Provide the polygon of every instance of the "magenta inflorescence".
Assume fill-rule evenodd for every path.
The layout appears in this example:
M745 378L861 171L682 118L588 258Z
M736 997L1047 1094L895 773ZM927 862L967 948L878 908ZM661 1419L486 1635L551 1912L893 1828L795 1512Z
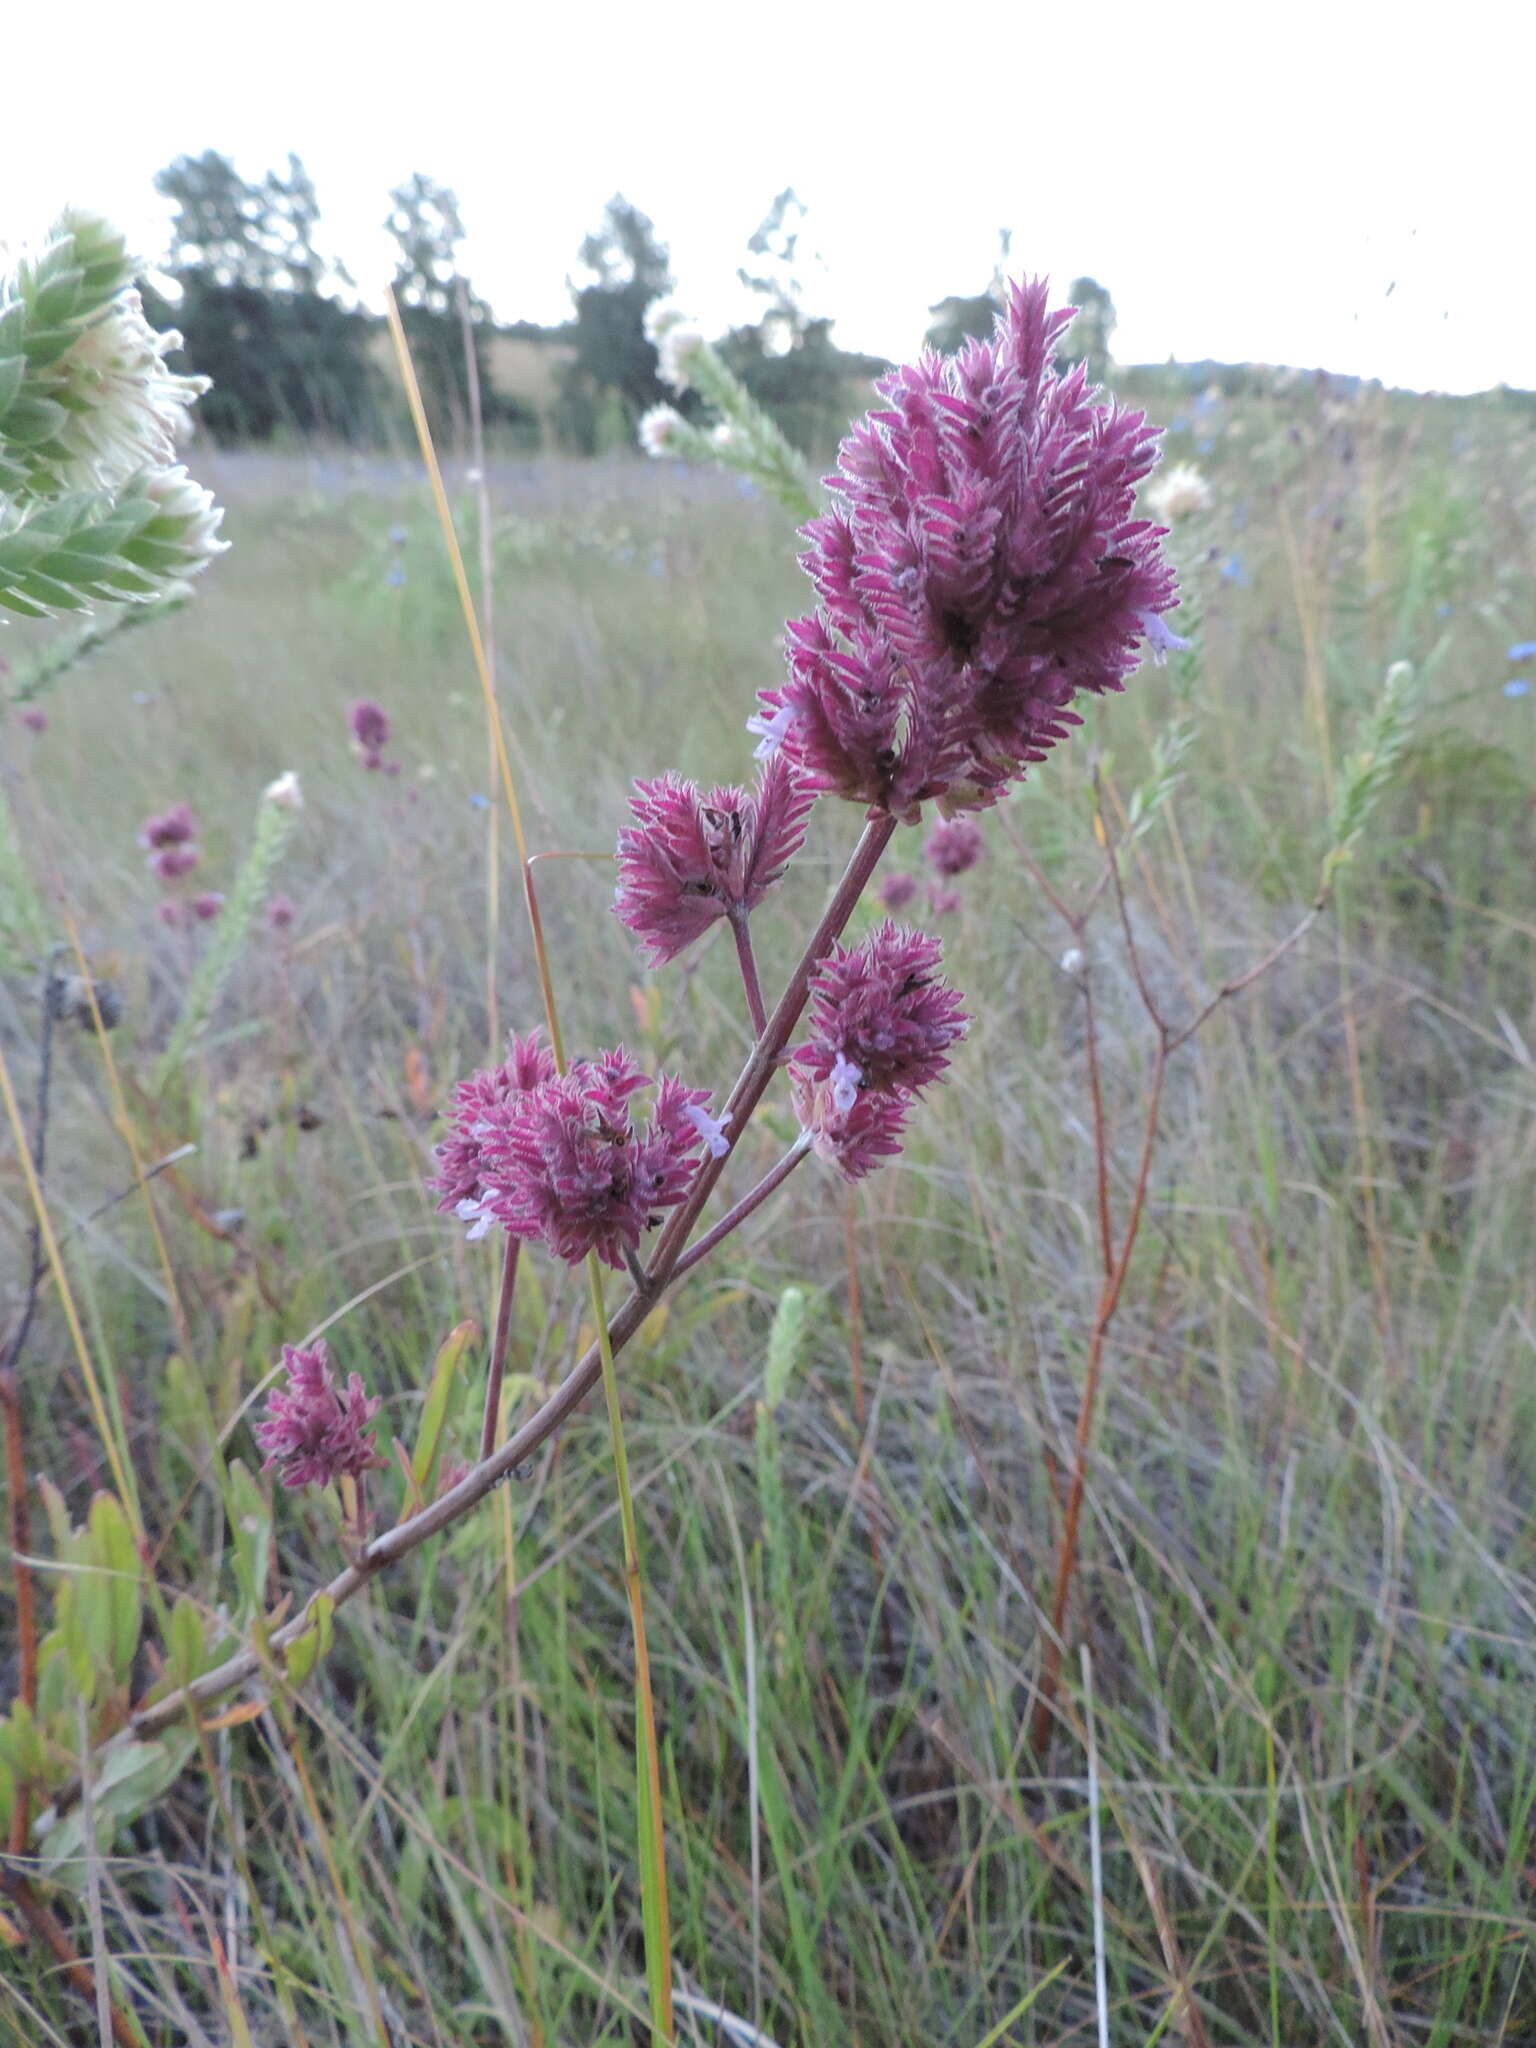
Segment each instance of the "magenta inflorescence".
M502 1117L509 1100L541 1085L555 1075L555 1061L537 1029L524 1037L512 1036L505 1060L494 1069L479 1071L456 1084L452 1091L447 1133L434 1149L438 1167L428 1184L440 1193L439 1209L471 1223L470 1237L483 1236L495 1218L482 1208L486 1179L483 1148L496 1120Z
M390 738L391 724L387 713L376 701L364 698L355 701L350 709L348 721L350 732L365 768L376 771L385 768L383 750Z
M147 850L153 853L168 848L183 846L195 838L196 820L190 805L183 800L173 804L164 814L154 814L146 819L140 829L139 842Z
M984 847L982 830L973 817L962 815L949 818L937 818L926 836L923 851L929 864L940 876L953 877L970 870L981 857Z
M630 806L636 823L619 831L615 914L641 942L651 966L672 959L719 918L748 914L781 878L801 844L815 793L781 756L766 761L754 793L731 785L706 792L671 772L654 780L637 782Z
M1148 639L1163 644L1162 614L1176 603L1174 575L1158 549L1161 530L1135 516L1135 487L1154 462L1158 435L1141 414L1096 401L1080 365L1059 376L1053 348L1071 314L1048 312L1044 282L1014 287L992 342L972 341L953 359L930 354L879 381L885 407L869 414L844 441L830 486L839 502L803 530L810 547L801 559L820 595L821 609L788 625L789 680L762 696L768 715L755 724L816 786L911 821L930 797L948 811L985 807L1080 720L1070 706L1075 695L1119 689Z
M367 1470L381 1468L388 1462L377 1454L375 1435L367 1427L380 1407L380 1397L368 1397L359 1374L351 1373L344 1388L337 1385L324 1340L307 1349L284 1345L281 1353L286 1380L267 1394L266 1419L254 1427L258 1446L267 1453L263 1469L276 1468L285 1488L324 1484L347 1475L360 1482Z
M495 1221L521 1240L542 1242L559 1257L574 1264L593 1252L615 1269L637 1250L642 1236L685 1197L704 1148L716 1152L724 1146L721 1124L707 1115L708 1090L689 1088L670 1074L659 1078L648 1121L635 1123L632 1098L654 1085L622 1046L527 1085L479 1086L496 1078L479 1075L456 1091L456 1112L466 1127L438 1148L440 1205L473 1224L472 1236Z
M949 1063L949 1050L965 1033L968 1021L960 995L938 976L943 946L934 936L888 921L853 948L836 945L818 967L811 982L810 1039L794 1053L790 1070L800 1119L818 1152L854 1180L897 1151L913 1098L941 1077Z

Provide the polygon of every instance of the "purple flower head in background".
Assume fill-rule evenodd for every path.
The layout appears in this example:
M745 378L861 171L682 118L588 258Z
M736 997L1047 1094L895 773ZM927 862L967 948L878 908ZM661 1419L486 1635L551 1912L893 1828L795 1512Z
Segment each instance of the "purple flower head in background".
M893 871L885 876L877 887L876 894L883 907L890 912L897 912L912 902L918 891L918 881L914 875L905 871Z
M270 899L265 909L264 920L267 930L273 934L285 932L292 926L296 913L292 900L284 893L278 893Z
M653 781L637 782L630 806L636 823L619 831L615 914L640 941L652 966L672 959L720 917L747 914L780 879L801 844L814 793L781 755L765 760L755 792L725 786L706 793L671 772Z
M931 867L940 875L952 877L967 871L976 864L984 849L982 830L970 816L936 820L925 841L924 852Z
M168 883L182 878L198 866L200 855L195 845L189 842L164 844L151 856L150 866L159 879Z
M36 705L29 705L21 712L21 721L24 727L35 733L40 733L47 729L49 721L46 712Z
M381 1468L388 1462L377 1454L375 1435L366 1428L380 1406L380 1397L367 1397L360 1375L351 1373L344 1389L337 1385L323 1340L308 1350L284 1345L281 1357L287 1380L267 1394L266 1419L255 1426L256 1441L267 1454L262 1469L277 1468L283 1486L291 1488L330 1482L346 1475L360 1481L367 1470Z
M178 801L165 814L150 815L140 829L139 844L151 852L171 847L184 845L195 837L196 821L190 806L186 801Z
M938 976L943 946L934 936L888 921L852 949L836 943L812 976L809 1018L812 1037L795 1055L796 1068L822 1078L830 1077L840 1061L857 1069L857 1082L863 1089L920 1091L937 1079L949 1064L948 1049L965 1034L968 1021L959 994Z
M162 898L157 905L158 914L162 923L170 929L182 928L188 921L188 906L183 902L174 898Z
M1154 463L1158 435L1141 414L1093 402L1082 366L1057 375L1053 349L1070 313L1048 313L1044 283L1015 287L992 342L971 341L952 359L930 354L878 382L885 406L868 415L841 445L833 509L803 529L821 609L787 626L788 681L763 695L768 726L815 786L914 821L923 800L943 796L949 809L984 807L1078 723L1073 697L1117 689L1137 665L1148 624L1175 604L1175 576L1159 550L1160 530L1135 516L1135 488Z
M376 701L367 698L355 701L349 713L349 730L367 769L378 770L384 766L382 751L390 738L391 726L388 715Z
M648 1123L637 1126L631 1116L631 1097L652 1085L621 1046L509 1100L489 1119L483 1142L484 1210L520 1239L540 1241L566 1262L577 1263L593 1250L608 1265L618 1269L648 1231L687 1195L706 1140L705 1123L718 1132L713 1120L694 1117L708 1103L708 1090L688 1088L670 1075L660 1078Z
M447 1133L433 1150L439 1166L427 1184L440 1194L439 1212L457 1214L471 1225L470 1238L484 1236L494 1218L481 1207L485 1193L484 1144L495 1119L500 1118L511 1100L549 1081L555 1074L554 1056L536 1029L525 1037L512 1036L505 1059L498 1067L476 1073L456 1084L451 1094Z
M948 916L956 913L962 908L962 900L959 892L947 884L934 882L929 884L927 892L929 912L935 916Z
M192 899L191 908L194 915L199 921L208 922L218 917L224 905L225 898L222 892L211 891L200 894Z

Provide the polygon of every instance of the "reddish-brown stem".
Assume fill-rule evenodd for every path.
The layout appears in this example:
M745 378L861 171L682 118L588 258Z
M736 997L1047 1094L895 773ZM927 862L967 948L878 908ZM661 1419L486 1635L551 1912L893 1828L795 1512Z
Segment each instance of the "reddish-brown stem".
M1104 1109L1098 1048L1097 1023L1091 981L1085 972L1082 985L1085 1013L1085 1045L1091 1103L1095 1157L1096 1194L1102 1268L1107 1279L1112 1271L1114 1262L1114 1245L1108 1186L1107 1127Z
M243 1649L193 1682L129 1716L131 1736L146 1738L175 1723L194 1704L218 1697L253 1678L313 1624L317 1600L344 1605L379 1573L458 1520L554 1435L602 1378L601 1348L595 1342L540 1408L508 1440L439 1497L376 1538L288 1621L269 1633L264 1650ZM895 819L881 815L868 821L828 906L728 1098L731 1132L740 1135L771 1081L807 998L811 972L840 934L896 828ZM704 1160L690 1193L658 1240L644 1287L636 1287L614 1313L607 1336L614 1357L626 1346L676 1276L690 1234L723 1170L726 1156ZM58 1790L54 1801L62 1812L79 1794L78 1779Z
M1076 1428L1073 1461L1057 1555L1055 1582L1037 1702L1031 1724L1031 1742L1037 1754L1043 1753L1049 1737L1063 1656L1065 1620L1078 1559L1080 1517L1086 1485L1089 1451L1107 1334L1117 1309L1144 1212L1157 1129L1168 1047L1165 1033L1159 1037L1148 1095L1144 1136L1125 1229L1112 1269L1105 1279L1094 1318Z
M671 1279L674 1283L706 1257L779 1187L807 1154L810 1142L804 1139L793 1146L748 1194L680 1256L673 1267Z
M747 912L739 906L729 914L748 1008L754 1031L760 1038L766 1029L767 1019L760 981L751 940Z
M8 1501L8 1524L16 1607L19 1699L34 1713L37 1705L37 1637L33 1575L30 1563L30 1535L20 1402L15 1373L8 1366L0 1375L0 1406L3 1410ZM10 1817L8 1843L10 1854L17 1855L25 1850L30 1822L30 1794L28 1786L18 1778Z
M0 1881L0 1888L9 1897L32 1934L48 1949L75 1989L95 2012L97 2005L97 1987L93 1970L75 1947L68 1934L24 1876L11 1869ZM114 1996L108 1998L112 2038L119 2048L144 2048L143 2034Z
M521 1241L508 1231L501 1272L497 1313L489 1358L479 1453L481 1461L490 1457L493 1450L508 1348L512 1307Z

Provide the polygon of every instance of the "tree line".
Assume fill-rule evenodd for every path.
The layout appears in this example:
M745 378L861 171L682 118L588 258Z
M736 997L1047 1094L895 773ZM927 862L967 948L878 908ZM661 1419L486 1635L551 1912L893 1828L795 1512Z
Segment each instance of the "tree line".
M253 183L218 151L179 158L156 176L156 188L174 206L167 270L179 290L175 299L145 292L150 319L180 329L188 362L214 382L199 411L210 433L225 442L262 441L284 432L368 443L384 437L399 414L379 317L364 310L346 266L325 248L315 186L298 156ZM643 329L647 306L672 292L669 253L648 216L618 194L580 247L571 318L559 327L496 326L460 262L464 230L455 192L418 172L391 191L385 225L397 248L393 286L435 433L449 445L464 446L475 380L484 423L502 439L532 450L545 440L584 455L633 440L637 420L652 405L676 398L658 380L656 354ZM778 194L750 238L739 277L759 316L734 328L718 342L725 359L798 448L819 457L847 422L850 386L887 368L884 359L843 351L832 341L832 320L807 306L804 204L790 187ZM556 397L544 413L498 382L490 344L498 333L553 348ZM951 350L968 334L991 334L1003 264L985 292L943 300L931 310L930 344ZM1108 294L1090 280L1079 280L1073 295L1084 310L1067 342L1102 376L1114 317Z

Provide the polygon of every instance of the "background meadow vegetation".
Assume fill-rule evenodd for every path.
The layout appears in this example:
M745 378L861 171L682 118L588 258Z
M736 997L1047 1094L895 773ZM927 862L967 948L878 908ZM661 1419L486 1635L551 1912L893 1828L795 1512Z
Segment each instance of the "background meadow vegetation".
M942 936L976 1024L900 1161L853 1191L808 1168L657 1316L621 1361L661 1736L681 2037L703 2043L1044 2045L1113 2042L1417 2048L1536 2040L1532 1960L1536 1414L1536 710L1506 649L1536 633L1536 423L1511 400L1432 401L1300 378L1190 401L1148 388L1174 457L1201 463L1215 502L1174 537L1198 634L1191 657L1141 672L997 810ZM489 1325L497 1260L436 1214L422 1180L447 1088L540 1009L505 821L488 867L495 787L464 631L420 472L404 456L276 447L200 458L233 544L180 614L108 644L47 697L47 730L5 722L5 779L32 867L126 1010L110 1040L58 1027L46 1186L90 1356L120 1420L161 1586L236 1612L238 1530L214 1475L225 1454L259 1465L249 1426L280 1344L317 1333L380 1394L384 1435L414 1441L434 1355L466 1316ZM629 1634L606 1424L590 1407L513 1483L351 1605L306 1685L209 1734L205 1754L91 1864L65 1917L154 2043L619 2044L644 2039ZM482 494L452 474L470 563L487 502L498 686L536 849L539 890L570 1045L628 1042L719 1088L748 1041L728 947L650 976L609 912L612 844L631 777L675 766L707 783L743 774L753 693L779 674L778 630L807 600L786 515L727 475L659 463L492 455ZM1425 678L1416 739L1326 917L1173 1059L1145 1226L1108 1345L1056 1737L1043 1757L1029 1745L1060 1512L1100 1274L1083 986L1035 873L1082 901L1117 835L1129 930L1157 1001L1178 1021L1263 955L1313 901L1340 767L1393 659ZM203 886L228 886L266 782L292 768L306 803L277 881L297 910L287 933L255 932L181 1081L158 1097L149 1080L209 935L163 928L136 834L144 814L185 796L203 818ZM1116 1211L1129 1200L1153 1045L1112 893L1086 932ZM27 1455L80 1517L108 1474L67 1325L49 1288L23 1362ZM512 1420L583 1342L583 1277L532 1258L518 1290ZM35 1946L10 1946L0 1978L0 2036L49 2046L97 2038L83 2006ZM820 805L808 851L758 923L765 979L783 971L858 827L852 810ZM261 1486L271 1504L268 1593L302 1596L340 1561L331 1502ZM36 1086L37 989L6 979L0 1036L25 1106ZM364 695L390 710L398 774L367 774L348 746L347 707ZM18 1302L30 1209L14 1145L0 1176ZM161 1256L124 1135L147 1161L196 1146L152 1183ZM468 1456L479 1417L470 1362L448 1442ZM780 1102L750 1144L764 1168L790 1127ZM13 686L51 628L9 633ZM920 867L920 834L905 833L888 865Z

